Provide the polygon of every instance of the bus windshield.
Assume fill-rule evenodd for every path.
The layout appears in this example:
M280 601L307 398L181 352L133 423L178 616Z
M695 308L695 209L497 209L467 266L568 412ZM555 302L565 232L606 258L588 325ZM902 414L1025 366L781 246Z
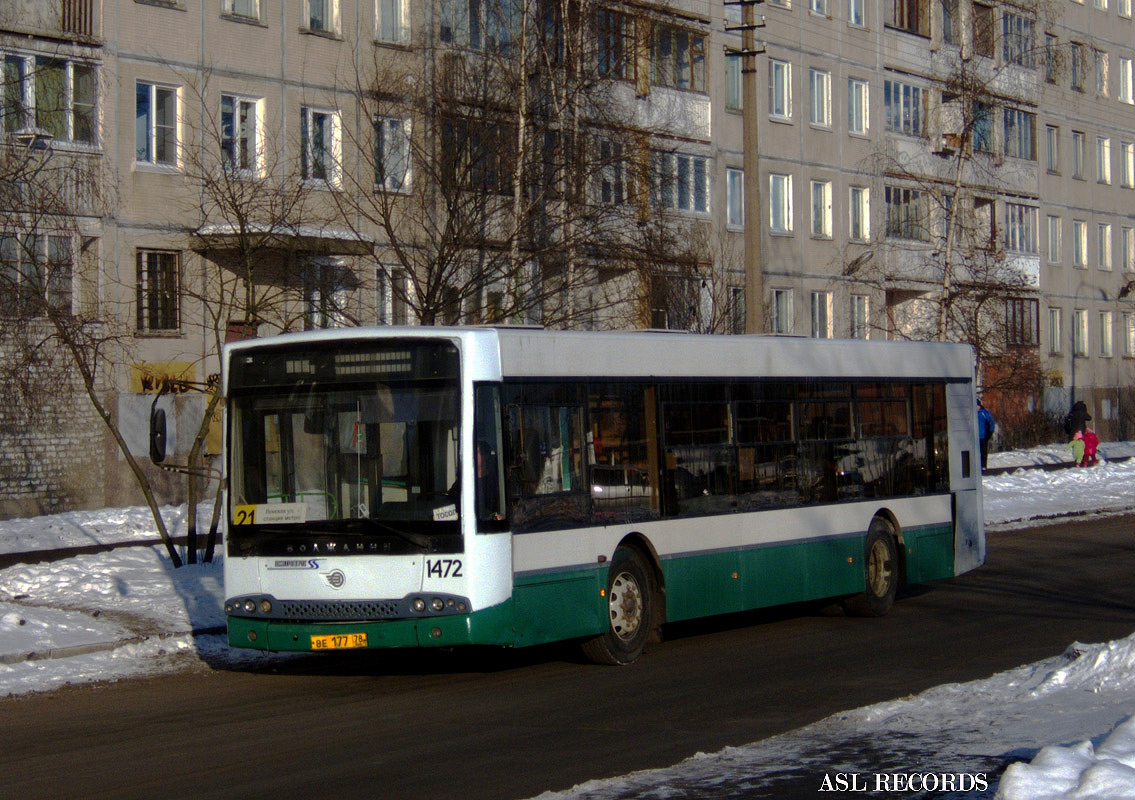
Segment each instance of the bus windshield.
M290 554L331 551L342 554L452 551L459 543L459 456L460 404L456 350L446 343L397 348L371 344L366 352L338 349L332 353L259 353L231 369L230 438L230 547L239 553ZM334 537L320 548L313 534Z

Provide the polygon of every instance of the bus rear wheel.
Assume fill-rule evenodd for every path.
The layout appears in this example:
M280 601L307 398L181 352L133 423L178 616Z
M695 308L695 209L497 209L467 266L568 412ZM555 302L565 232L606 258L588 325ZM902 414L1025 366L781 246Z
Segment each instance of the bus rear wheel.
M877 517L871 523L865 543L865 589L863 593L847 599L843 603L845 611L855 616L868 617L877 617L885 615L894 603L899 581L899 562L896 541L892 527L887 521Z
M607 592L608 627L604 633L583 643L582 648L585 656L595 663L607 665L624 665L632 663L642 652L652 629L654 594L649 569L640 553L633 548L621 547L616 550L608 571Z

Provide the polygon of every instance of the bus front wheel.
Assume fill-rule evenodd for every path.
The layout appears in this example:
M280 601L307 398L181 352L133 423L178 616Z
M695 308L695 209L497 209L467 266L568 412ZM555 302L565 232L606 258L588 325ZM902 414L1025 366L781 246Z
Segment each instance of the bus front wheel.
M606 665L626 665L634 661L642 652L650 634L653 616L653 590L649 570L640 553L632 548L621 547L616 550L608 571L606 596L607 600L608 626L604 633L583 643L583 652L593 662Z
M891 525L882 518L877 518L871 522L865 544L865 589L863 593L847 599L843 604L846 611L855 616L876 617L885 615L894 603L899 581L899 562L895 537Z

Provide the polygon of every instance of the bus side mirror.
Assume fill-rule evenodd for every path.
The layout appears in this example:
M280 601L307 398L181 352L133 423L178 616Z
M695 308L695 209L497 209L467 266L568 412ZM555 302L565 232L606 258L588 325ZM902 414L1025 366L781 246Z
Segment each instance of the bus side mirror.
M149 438L150 448L150 458L153 463L159 464L164 461L166 454L166 414L164 409L152 408L150 418L150 434Z

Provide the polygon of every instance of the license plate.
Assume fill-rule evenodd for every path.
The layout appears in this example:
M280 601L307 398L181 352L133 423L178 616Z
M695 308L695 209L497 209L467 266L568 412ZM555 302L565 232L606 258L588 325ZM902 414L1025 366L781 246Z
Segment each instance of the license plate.
M368 646L366 633L346 633L348 634L316 635L311 635L311 649L319 651L324 650L330 650L360 648L364 648Z

